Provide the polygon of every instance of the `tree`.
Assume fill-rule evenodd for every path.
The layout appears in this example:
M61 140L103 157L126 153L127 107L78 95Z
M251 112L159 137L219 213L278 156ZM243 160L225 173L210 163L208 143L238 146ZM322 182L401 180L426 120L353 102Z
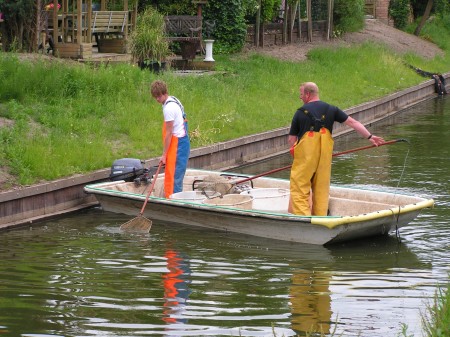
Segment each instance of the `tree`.
M433 6L433 0L428 0L425 10L425 11L420 21L414 32L414 35L419 36L421 30L430 16L431 10Z
M31 51L37 49L36 40L36 21L37 5L42 2L38 0L18 0L12 1L4 0L0 0L0 7L4 16L4 22L2 26L2 43L4 51L17 50L26 50Z

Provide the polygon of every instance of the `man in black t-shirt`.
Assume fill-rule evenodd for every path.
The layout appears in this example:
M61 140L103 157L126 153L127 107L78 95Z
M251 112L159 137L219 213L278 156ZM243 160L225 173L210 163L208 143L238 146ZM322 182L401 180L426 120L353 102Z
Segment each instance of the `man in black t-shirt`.
M319 90L316 84L312 82L307 82L300 85L300 98L304 104L294 115L292 121L288 139L289 146L293 148L294 159L291 170L290 182L291 200L289 208L289 212L299 215L311 216L309 215L326 216L328 211L328 206L333 146L334 142L331 135L334 122L344 123L351 127L363 137L367 139L374 145L378 146L384 142L383 138L373 135L360 123L338 108L320 100L319 95Z

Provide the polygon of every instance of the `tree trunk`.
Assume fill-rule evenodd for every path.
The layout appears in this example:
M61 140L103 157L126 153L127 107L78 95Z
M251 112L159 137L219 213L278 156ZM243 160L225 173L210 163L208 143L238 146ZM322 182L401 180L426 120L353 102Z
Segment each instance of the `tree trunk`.
M256 47L259 47L260 43L260 37L261 19L261 0L258 0L258 7L256 19L255 28L255 34L254 43Z
M330 40L332 34L333 26L333 16L334 4L334 0L328 0L328 9L327 28L327 32L326 39L329 40Z
M414 32L414 35L419 36L421 30L425 24L428 19L430 15L433 4L433 0L428 0L428 2L426 6L425 11L419 24L416 28Z
M288 43L288 39L287 34L288 34L287 30L288 24L288 12L289 8L288 1L286 0L285 3L284 7L283 20L282 40L282 44L286 44Z
M296 18L298 6L298 1L295 1L297 2L291 4L290 7L290 16L289 35L289 39L290 43L293 43L294 41L294 34L293 34Z
M36 14L35 19L36 25L32 39L33 39L32 48L31 48L33 52L35 52L39 46L39 42L43 43L43 48L45 48L45 41L40 41L41 33L44 29L43 25L42 10L42 0L36 0L36 8L35 6Z
M312 18L312 7L311 0L307 0L306 3L308 26L308 41L311 42L312 42L313 31Z

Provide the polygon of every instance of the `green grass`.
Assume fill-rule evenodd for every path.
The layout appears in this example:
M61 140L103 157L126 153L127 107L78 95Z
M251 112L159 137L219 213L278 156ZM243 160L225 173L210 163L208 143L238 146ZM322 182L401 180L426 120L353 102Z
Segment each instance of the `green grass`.
M437 292L433 304L428 306L428 311L427 315L423 315L422 320L422 324L424 328L425 334L428 337L441 337L450 336L450 283L448 283L445 289L441 287Z
M170 72L157 75L129 65L104 66L97 68L79 64L69 65L65 62L34 61L30 62L19 61L17 55L0 52L0 117L13 120L15 124L11 127L0 128L0 162L16 177L19 184L31 184L41 180L49 180L108 167L115 159L124 157L147 158L160 156L162 149L161 134L162 116L161 107L149 96L149 85L156 77L168 81L170 93L181 99L187 111L193 148L290 125L293 112L301 105L298 95L299 83L314 80L319 86L322 99L345 109L421 83L424 79L407 67L406 63L428 70L445 72L450 56L446 56L427 61L415 55L398 56L384 46L366 43L358 47L331 49L320 48L310 51L307 61L298 63L282 61L254 53L242 55L215 55L217 67L223 74L211 76L177 76ZM430 40L436 33L445 49L450 41L447 27L435 19L433 26L423 28Z

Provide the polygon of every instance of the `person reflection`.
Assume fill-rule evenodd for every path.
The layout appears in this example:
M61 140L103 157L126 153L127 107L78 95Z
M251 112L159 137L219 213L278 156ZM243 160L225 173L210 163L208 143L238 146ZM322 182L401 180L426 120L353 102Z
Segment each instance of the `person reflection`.
M290 287L290 297L292 317L291 324L293 330L297 333L310 333L317 332L327 334L330 332L331 311L331 300L329 286L331 276L324 272L299 270L292 275L292 284Z
M191 273L189 266L188 259L184 257L178 252L172 249L167 249L165 253L166 261L168 272L162 275L163 279L164 293L163 321L167 323L186 323L187 320L182 318L183 317L184 307L186 306L189 295L191 292L188 285L190 282L189 277Z

